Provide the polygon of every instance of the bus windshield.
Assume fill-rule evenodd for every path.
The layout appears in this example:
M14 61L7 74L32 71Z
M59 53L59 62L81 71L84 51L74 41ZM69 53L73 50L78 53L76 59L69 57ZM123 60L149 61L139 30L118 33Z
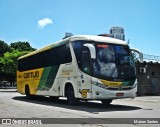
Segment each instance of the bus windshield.
M133 78L135 78L134 62L133 61L131 58L130 51L128 46L119 45L113 44L99 43L95 45L96 49L96 58L93 63L93 68L94 76L97 77L104 79L109 79L111 78L117 80L125 80Z
M113 44L107 43L96 42L88 41L75 41L72 43L75 54L79 68L80 68L80 70L84 71L83 68L83 62L87 62L82 60L82 50L84 46L82 46L86 43L89 43L94 45L96 50L96 59L90 60L90 69L92 73L87 73L95 77L102 79L116 81L124 81L131 80L136 78L135 73L134 63L131 57L130 51L128 46L124 45ZM86 60L89 61L89 59Z

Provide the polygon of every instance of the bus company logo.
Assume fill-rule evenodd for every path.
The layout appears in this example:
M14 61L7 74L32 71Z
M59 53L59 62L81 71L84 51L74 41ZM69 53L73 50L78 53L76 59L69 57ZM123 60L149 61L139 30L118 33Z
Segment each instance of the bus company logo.
M11 119L2 119L2 124L12 124L11 121Z
M87 92L89 92L89 89L84 89L78 92L82 93L81 94L83 98L87 98Z
M24 73L23 77L24 79L33 78L38 78L39 76L39 71L34 71L36 72L30 72Z

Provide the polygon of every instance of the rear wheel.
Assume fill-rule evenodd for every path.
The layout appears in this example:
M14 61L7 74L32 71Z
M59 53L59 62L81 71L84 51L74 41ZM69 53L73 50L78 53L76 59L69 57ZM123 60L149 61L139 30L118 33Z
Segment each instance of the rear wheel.
M110 105L113 100L114 99L103 99L105 100L101 100L102 104L107 106Z
M67 101L69 105L76 105L78 101L75 97L74 92L74 90L72 86L68 86L66 89L66 91Z
M25 92L26 96L27 99L31 99L31 96L29 87L28 84L25 88Z

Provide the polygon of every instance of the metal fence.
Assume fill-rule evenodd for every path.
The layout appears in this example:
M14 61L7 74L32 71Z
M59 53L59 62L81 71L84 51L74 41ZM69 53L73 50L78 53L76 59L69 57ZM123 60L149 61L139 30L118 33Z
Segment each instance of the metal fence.
M152 55L143 54L143 59L149 60L160 61L160 56L156 56Z
M0 88L17 88L17 85L15 81L12 82L8 81L0 81Z

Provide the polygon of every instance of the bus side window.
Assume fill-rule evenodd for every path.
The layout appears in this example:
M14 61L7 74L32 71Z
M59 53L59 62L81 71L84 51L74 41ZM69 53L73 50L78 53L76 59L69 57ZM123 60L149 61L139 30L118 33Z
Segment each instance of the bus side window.
M82 69L85 73L90 74L91 74L91 69L90 60L91 56L90 58L90 53L88 48L84 47L82 51Z

